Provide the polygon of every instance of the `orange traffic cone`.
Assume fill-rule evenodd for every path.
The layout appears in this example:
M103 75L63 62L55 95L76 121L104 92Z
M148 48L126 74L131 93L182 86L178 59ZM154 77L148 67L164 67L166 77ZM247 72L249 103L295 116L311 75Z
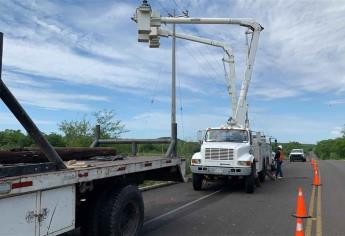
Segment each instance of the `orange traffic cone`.
M315 160L313 159L311 159L311 164L314 165L315 164Z
M296 210L296 214L294 215L293 216L297 218L308 218L311 216L308 216L307 211L305 205L304 197L303 194L301 186L300 188L299 186L298 191L297 203Z
M318 171L317 166L316 169L314 171L314 178L313 185L316 186L320 186L321 185Z
M296 227L295 236L304 236L303 225L303 220L301 218L297 218L296 223Z

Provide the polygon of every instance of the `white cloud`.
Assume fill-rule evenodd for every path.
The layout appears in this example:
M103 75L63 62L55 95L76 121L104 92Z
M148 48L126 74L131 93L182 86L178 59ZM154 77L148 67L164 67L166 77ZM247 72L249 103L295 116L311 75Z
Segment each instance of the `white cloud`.
M331 129L331 133L332 137L338 137L342 136L343 127L341 127L337 126L339 127L334 127L332 131Z
M327 102L326 103L326 104L331 106L334 105L338 105L345 104L345 99L333 99L335 100L331 100Z
M280 141L284 142L293 141L297 141L303 143L316 143L318 140L326 138L331 138L329 131L333 129L334 123L330 121L325 121L318 117L306 117L298 115L280 115L269 113L253 113L250 118L250 122L253 129L260 131L260 130L264 131L267 135L271 135L275 137Z
M87 103L91 101L98 102L109 102L109 98L105 96L86 94L80 93L79 91L71 94L69 93L57 91L52 84L50 84L46 81L35 80L30 76L22 74L18 74L10 72L5 72L3 75L3 79L12 92L15 96L21 103L30 105L46 109L55 110L67 110L86 111L91 109Z
M1 125L20 125L16 118L12 113L8 112L0 112L0 121ZM34 117L33 121L38 125L54 125L58 122L52 120L36 119ZM23 130L23 127L20 126L19 129Z
M103 96L97 96L82 94L68 94L54 91L45 89L44 90L32 88L30 89L12 88L12 92L18 99L21 103L52 110L60 110L58 109L67 110L82 111L86 111L90 110L90 106L86 104L86 101L108 101L108 98Z

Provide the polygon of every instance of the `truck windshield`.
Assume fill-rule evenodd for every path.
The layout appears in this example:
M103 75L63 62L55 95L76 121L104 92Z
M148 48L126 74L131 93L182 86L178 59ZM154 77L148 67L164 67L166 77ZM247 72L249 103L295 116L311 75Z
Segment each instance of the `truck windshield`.
M223 130L217 129L213 129L215 130L208 130L205 137L205 141L208 142L248 142L248 132L244 130L231 130L221 129Z

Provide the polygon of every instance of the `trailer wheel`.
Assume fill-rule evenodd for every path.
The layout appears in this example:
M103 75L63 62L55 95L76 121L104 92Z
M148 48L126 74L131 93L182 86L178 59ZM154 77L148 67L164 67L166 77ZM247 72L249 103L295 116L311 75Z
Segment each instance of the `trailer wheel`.
M196 191L200 191L202 189L203 175L199 174L193 173L193 189Z
M250 175L245 177L245 184L244 182L245 192L248 193L254 193L255 185L255 176L254 171L255 173L255 168L253 164L252 169L252 170Z
M110 236L115 235L130 236L139 235L141 231L143 225L144 213L144 205L141 193L137 187L133 185L127 185L120 190L114 191L109 194L101 217L100 235L105 236Z
M262 172L261 170L258 174L258 177L260 182L263 183L265 182L267 168L266 163L266 162L264 159L263 163L263 167Z

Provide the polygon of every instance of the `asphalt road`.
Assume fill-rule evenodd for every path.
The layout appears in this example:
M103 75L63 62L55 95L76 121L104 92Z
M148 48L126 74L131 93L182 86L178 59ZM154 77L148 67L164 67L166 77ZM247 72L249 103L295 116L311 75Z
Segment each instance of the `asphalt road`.
M257 188L254 194L246 194L241 185L230 186L223 184L209 184L204 190L197 192L193 190L192 183L178 184L149 191L143 193L145 205L145 221L143 235L230 235L294 235L296 226L295 218L291 216L295 211L298 186L302 187L307 209L313 211L313 218L309 220L309 235L345 235L345 226L344 222L345 216L345 161L319 161L322 187L315 187L315 193L312 186L313 178L313 169L310 162L299 162L291 163L286 161L283 165L284 178L275 181L267 180L262 186ZM304 230L306 230L308 220L304 220ZM311 195L314 191L312 205L311 203Z

